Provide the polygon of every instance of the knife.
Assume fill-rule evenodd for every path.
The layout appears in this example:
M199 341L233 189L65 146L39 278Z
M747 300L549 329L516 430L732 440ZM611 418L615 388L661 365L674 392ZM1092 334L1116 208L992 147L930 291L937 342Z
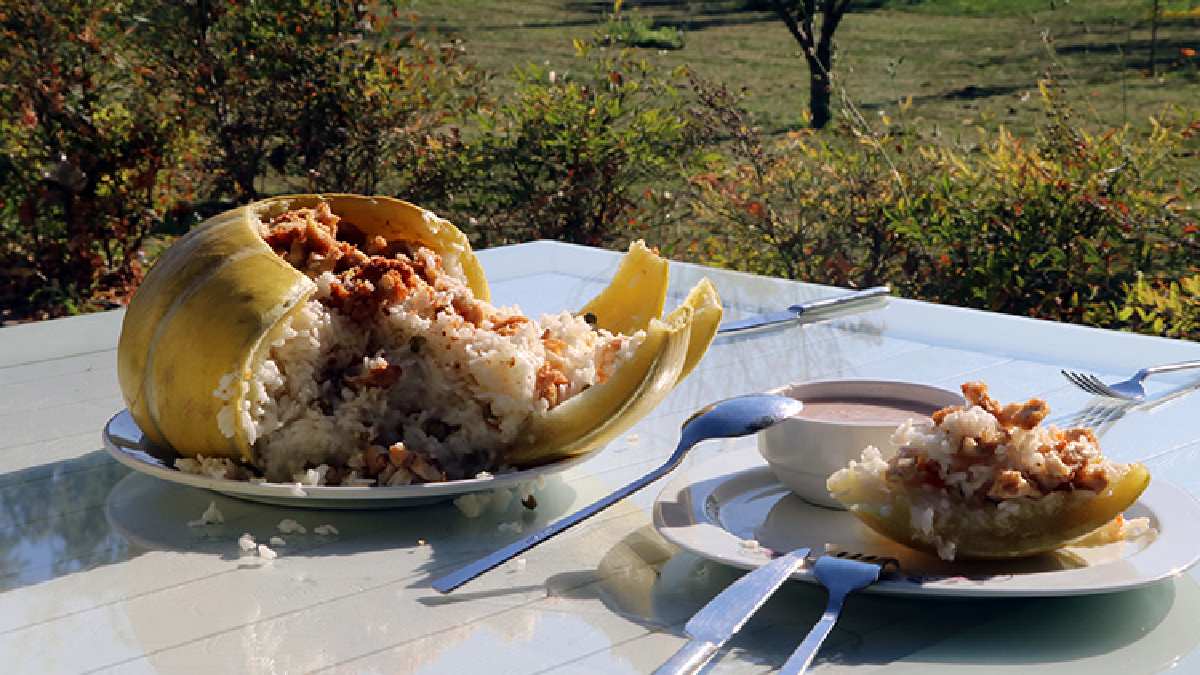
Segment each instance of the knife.
M813 312L849 308L877 297L890 295L891 289L887 286L879 286L824 299L789 306L785 310L765 313L742 319L722 323L717 330L718 334L736 333L753 329L783 324L798 320L803 315Z
M677 653L655 671L655 675L678 675L697 672L716 654L724 643L741 629L746 622L793 572L804 563L811 549L804 548L796 550L754 570L731 584L690 619L684 627L690 639Z

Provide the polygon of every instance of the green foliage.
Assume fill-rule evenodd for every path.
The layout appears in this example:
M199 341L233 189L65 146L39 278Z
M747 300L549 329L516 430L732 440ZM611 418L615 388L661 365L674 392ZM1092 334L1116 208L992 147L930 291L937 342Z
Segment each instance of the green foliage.
M182 3L106 0L81 4L60 0L18 0L1 8L0 66L6 74L0 94L0 320L68 313L121 302L141 278L143 245L150 237L183 231L202 216L257 197L264 192L325 191L361 192L419 189L439 176L427 174L429 152L458 142L453 122L479 103L483 77L463 62L459 44L432 46L417 38L410 20L393 5L321 0L194 0Z
M707 155L705 170L692 176L693 210L700 235L685 243L686 252L724 264L766 274L841 284L875 284L888 278L891 264L901 254L889 213L898 197L897 184L881 154L860 143L846 130L835 136L810 130L792 132L777 140L768 140L739 106L740 98L726 88L697 81L693 83L701 105L697 110L698 123L711 135L731 138L726 152Z
M1194 274L1178 280L1152 282L1140 276L1133 285L1127 287L1127 293L1124 305L1117 313L1117 319L1129 329L1138 332L1158 335L1166 337L1196 340L1200 339L1200 274Z
M137 284L146 259L203 215L267 194L313 190L393 193L444 213L483 246L545 238L609 247L643 236L670 255L775 275L849 286L891 283L908 297L1195 339L1200 231L1188 210L1200 204L1196 119L1161 115L1148 126L1098 130L1077 121L1048 84L1037 133L1018 137L999 127L975 133L954 102L953 117L910 122L907 104L882 106L874 130L848 105L837 129L769 135L742 109L747 100L723 87L694 82L615 47L681 47L682 34L615 6L593 47L578 40L567 68L525 64L498 87L467 61L461 41L424 41L403 0L189 0L185 2L16 0L0 8L0 225L0 317L42 317L115 305ZM726 79L763 84L781 74L756 56L763 49L793 49L784 31L771 48L753 26L753 35L721 44L719 55L696 41L686 47L693 60L754 64L749 70L726 70ZM931 100L948 99L941 90L905 83L893 64L886 84L855 79L876 101L898 86ZM1195 79L1194 49L1178 48L1172 76ZM959 0L928 0L924 11L965 12ZM857 54L896 48L877 34ZM1024 1L1012 4L1048 20L1066 9L1041 11ZM962 80L962 65L939 56L937 65ZM510 46L479 55L511 63ZM949 121L971 140L939 134ZM1099 17L1117 4L1107 0L1088 10ZM912 20L909 13L888 13L887 23ZM1158 87L1152 96L1172 96L1176 88ZM981 107L977 121L1000 119ZM984 39L951 32L959 43Z
M1119 306L1140 272L1161 276L1193 271L1200 243L1183 218L1185 204L1196 197L1196 183L1179 181L1177 158L1200 126L1187 120L1161 121L1145 136L1136 137L1126 128L1092 135L1074 123L1047 86L1043 88L1047 108L1044 127L1033 141L1019 140L1003 130L981 133L979 144L969 147L933 142L883 116L884 130L876 133L844 127L836 134L793 133L781 141L767 142L754 132L728 92L699 86L707 123L732 135L734 153L713 159L708 170L693 177L697 216L707 235L688 243L695 256L711 256L728 265L826 283L862 286L888 282L910 297L1046 318L1118 327L1120 321L1108 307Z
M684 47L684 36L682 31L674 26L667 25L655 28L650 19L635 11L626 13L617 12L609 16L607 21L598 34L597 40L600 44L624 47L676 50Z
M0 8L0 68L5 74L0 96L0 322L11 315L46 317L112 304L137 283L143 270L139 258L141 245L175 202L192 194L191 151L197 141L177 119L180 101L169 94L169 82L129 37L138 25L119 13L115 4L97 3L80 4L63 0L16 0Z
M318 0L267 0L245 3L199 0L193 3L150 3L146 11L154 31L147 31L164 67L172 72L212 145L208 160L216 191L242 201L256 199L270 175L302 177L297 189L374 193L387 178L394 182L406 177L390 175L398 168L413 166L426 145L440 135L449 118L478 103L480 76L461 62L459 46L434 47L417 38L408 17L400 14L396 5Z
M700 144L683 111L685 101L669 76L629 53L589 48L577 42L576 70L559 72L534 64L515 72L516 90L472 120L478 131L457 147L449 147L441 154L444 195L430 200L468 230L478 245L490 245L544 238L593 245L610 244L641 233L667 216L648 188L662 189L682 180L683 166L692 150Z
M1003 130L985 139L974 156L946 149L922 153L937 166L936 181L918 194L906 234L922 248L923 255L909 271L918 282L906 284L919 297L1039 317L1112 326L1112 319L1096 309L1122 300L1124 287L1134 282L1139 271L1157 275L1184 272L1197 258L1197 238L1184 235L1183 209L1197 188L1176 183L1175 156L1196 128L1186 123L1158 124L1151 132L1136 138L1125 128L1093 135L1080 128L1043 86L1047 102L1047 123L1033 142L1018 140Z

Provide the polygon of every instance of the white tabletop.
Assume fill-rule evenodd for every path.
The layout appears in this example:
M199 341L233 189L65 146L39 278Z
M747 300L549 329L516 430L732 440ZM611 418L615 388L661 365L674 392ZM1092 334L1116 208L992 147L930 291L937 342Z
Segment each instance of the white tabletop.
M340 513L291 510L253 504L132 474L100 450L100 428L122 405L114 370L121 311L0 329L0 672L419 672L423 673L648 672L684 643L682 623L740 573L672 548L651 527L649 513L658 485L571 531L444 598L429 589L430 579L518 537L510 523L529 529L583 505L658 464L674 445L676 431L687 414L713 400L805 379L844 376L908 379L953 387L967 379L984 379L1001 401L1045 396L1057 415L1079 412L1092 400L1060 378L1059 367L1079 368L1112 377L1150 364L1200 358L1200 345L894 299L886 309L749 337L718 339L699 369L649 418L584 464L547 483L534 513L518 505L469 520L449 503L400 510ZM1195 571L1139 591L1071 599L942 601L856 596L819 656L815 672L962 673L1087 673L1200 672L1200 576ZM577 307L601 287L619 259L614 253L539 241L480 252L498 304L519 304L529 313ZM1145 460L1154 475L1200 495L1200 394L1120 410L1101 427L1105 451L1118 460ZM823 591L794 582L784 587L722 652L710 672L767 672L781 664L823 608ZM672 266L674 300L703 274L714 279L732 318L838 292L834 289L678 264ZM269 565L239 554L236 539L245 531L265 540L284 516L312 526L332 522L339 536L295 538ZM721 451L754 447L750 438L704 445L689 462L705 461ZM212 500L225 513L224 526L188 528ZM1161 398L1195 380L1166 377L1151 381L1152 397Z

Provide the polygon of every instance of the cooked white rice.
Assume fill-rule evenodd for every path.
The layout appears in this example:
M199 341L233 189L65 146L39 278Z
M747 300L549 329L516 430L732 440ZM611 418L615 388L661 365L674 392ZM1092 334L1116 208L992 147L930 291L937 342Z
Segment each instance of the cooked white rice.
M617 335L592 327L585 318L565 312L530 321L515 307L498 308L474 298L455 255L440 258L423 247L413 247L403 259L436 270L432 283L416 283L401 300L364 319L341 311L336 299L346 281L310 258L304 267L317 288L314 296L287 318L248 382L230 374L213 394L228 403L217 418L221 431L231 438L239 427L253 445L255 466L270 480L312 485L403 485L413 482L464 478L504 470L499 458L530 420L611 375L640 346L645 334ZM213 476L230 468L209 460L185 460L182 469ZM319 209L308 219L323 222L332 215ZM304 259L292 246L289 260Z
M963 386L971 405L944 409L934 415L935 424L907 421L896 430L890 441L899 451L889 459L873 446L864 449L860 459L832 475L826 483L831 495L851 508L890 517L892 505L903 502L908 508L914 538L935 548L942 559L954 560L958 544L947 532L989 532L1001 536L1015 534L1032 519L1050 518L1062 509L1065 501L1096 494L1121 477L1127 468L1104 457L1094 435L1087 429L1060 429L1039 424L1049 410L1040 399L1002 407L989 398L982 383L969 383Z

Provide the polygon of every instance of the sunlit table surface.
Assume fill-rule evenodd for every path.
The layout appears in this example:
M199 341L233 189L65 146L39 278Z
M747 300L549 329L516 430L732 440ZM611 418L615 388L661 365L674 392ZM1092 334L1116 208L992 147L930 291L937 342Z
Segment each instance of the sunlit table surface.
M702 364L650 417L587 462L547 482L532 513L517 504L470 519L449 503L378 512L316 512L258 505L133 474L101 450L100 429L122 406L114 365L121 311L0 329L0 672L141 672L622 673L651 671L683 644L685 620L741 573L672 547L651 526L650 510L660 483L507 565L443 598L429 588L430 579L518 537L513 521L528 530L585 504L658 464L669 451L685 416L710 401L800 380L842 376L905 379L953 387L968 379L985 380L1001 401L1044 396L1058 414L1087 410L1093 399L1065 383L1058 370L1068 366L1115 378L1149 364L1200 358L1200 345L895 299L886 308L749 337L717 339ZM1200 673L1200 591L1195 570L1167 582L1125 593L1069 599L942 601L859 595L853 598L816 662L816 672L961 673ZM1105 451L1119 460L1143 460L1156 476L1200 494L1200 394L1170 397L1190 384L1187 377L1152 379L1150 403L1119 409L1099 419ZM518 304L529 314L578 307L601 287L617 265L617 254L549 241L480 251L497 304ZM795 581L785 586L720 654L710 672L769 672L783 662L824 608L824 591ZM731 318L842 292L836 289L673 263L671 306L703 275L716 282ZM270 565L239 554L237 537L247 531L264 541L285 516L312 526L331 522L339 536L295 538ZM747 438L708 443L687 464L756 444ZM212 500L225 515L224 526L189 528Z

